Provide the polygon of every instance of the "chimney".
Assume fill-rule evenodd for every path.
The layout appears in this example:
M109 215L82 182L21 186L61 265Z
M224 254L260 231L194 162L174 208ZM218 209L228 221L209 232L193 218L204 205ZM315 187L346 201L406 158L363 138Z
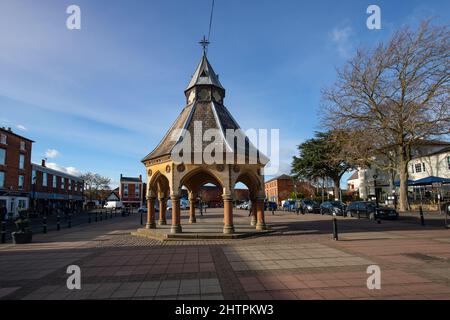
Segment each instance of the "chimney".
M10 132L12 132L11 126L10 128L9 126L7 130Z
M41 167L42 165L42 167L46 167L46 160L44 159L42 159Z
M139 175L139 180L142 181L142 175Z

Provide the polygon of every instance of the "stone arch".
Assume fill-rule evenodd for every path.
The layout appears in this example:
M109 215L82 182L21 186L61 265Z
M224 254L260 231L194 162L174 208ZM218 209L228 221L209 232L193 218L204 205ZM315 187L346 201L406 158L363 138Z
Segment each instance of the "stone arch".
M259 230L263 230L267 227L265 226L264 211L264 205L265 195L263 177L259 173L249 169L240 172L233 181L232 188L234 188L237 183L242 183L247 186L249 190L249 194L251 205L251 218L250 225L255 226Z
M190 192L196 193L200 187L206 184L210 183L220 187L223 189L226 188L226 184L224 183L223 178L213 172L213 171L203 167L199 167L192 170L188 172L180 178L180 187L184 185Z
M159 171L157 171L151 178L148 184L148 196L151 197L156 197L160 195L160 194L164 194L165 197L169 197L170 193L170 181L168 177Z

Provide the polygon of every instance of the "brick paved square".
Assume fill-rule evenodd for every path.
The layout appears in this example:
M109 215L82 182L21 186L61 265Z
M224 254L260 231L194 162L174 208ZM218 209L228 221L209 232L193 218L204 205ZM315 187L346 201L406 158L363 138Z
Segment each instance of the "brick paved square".
M280 223L289 228L302 228L321 231L316 233L282 235L275 233L269 236L235 240L199 241L174 241L162 242L155 240L135 237L130 234L137 228L136 219L112 220L106 225L85 226L58 234L36 235L36 243L22 246L0 245L0 299L25 299L29 300L58 299L76 300L81 299L132 299L185 300L262 299L266 300L283 299L301 300L321 299L423 299L450 300L450 272L448 267L450 259L450 235L447 230L431 228L417 230L409 223L399 222L384 222L381 226L389 226L389 230L378 232L379 225L360 222L356 219L347 219L338 221L346 231L342 241L332 241L321 222L325 217L314 215L300 216L285 213L267 217L267 224ZM71 264L80 265L82 272L82 290L68 290L66 286L66 267ZM368 276L366 268L373 263L381 267L381 290L368 290L366 284ZM236 212L235 223L248 224L247 213ZM212 223L219 218L208 218L202 223Z

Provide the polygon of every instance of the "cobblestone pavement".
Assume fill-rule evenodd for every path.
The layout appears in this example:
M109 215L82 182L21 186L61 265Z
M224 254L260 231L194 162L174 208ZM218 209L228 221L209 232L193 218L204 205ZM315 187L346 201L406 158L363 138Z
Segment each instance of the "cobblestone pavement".
M363 219L338 218L339 242L331 239L332 222L330 216L310 215L297 215L292 213L276 212L274 216L268 212L265 219L274 232L262 236L236 240L160 241L133 236L129 233L140 227L140 216L133 215L35 236L32 244L16 246L9 244L0 245L0 299L200 299L430 299L450 299L450 231L437 224L421 226L419 220L384 221L380 224ZM381 267L381 290L368 290L366 267L376 264ZM69 290L65 284L69 275L65 272L70 264L81 267L81 290ZM219 222L224 218L219 210L210 209L197 222L206 224ZM249 223L248 212L236 210L235 224ZM187 212L183 212L183 224L187 224Z

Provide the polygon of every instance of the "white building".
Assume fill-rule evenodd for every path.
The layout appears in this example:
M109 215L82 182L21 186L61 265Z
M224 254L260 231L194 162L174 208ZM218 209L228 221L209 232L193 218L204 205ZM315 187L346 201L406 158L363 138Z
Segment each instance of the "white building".
M411 180L417 180L425 178L432 176L450 179L450 146L436 150L429 150L428 154L418 154L410 161L409 166L409 176Z
M437 177L450 179L450 142L434 141L426 141L414 149L412 159L408 165L409 180L417 180L433 176ZM394 183L399 180L398 176L388 172L372 168L366 169L358 169L347 181L348 191L358 192L361 199L368 199L375 196L376 191L380 200L384 200L395 191Z

